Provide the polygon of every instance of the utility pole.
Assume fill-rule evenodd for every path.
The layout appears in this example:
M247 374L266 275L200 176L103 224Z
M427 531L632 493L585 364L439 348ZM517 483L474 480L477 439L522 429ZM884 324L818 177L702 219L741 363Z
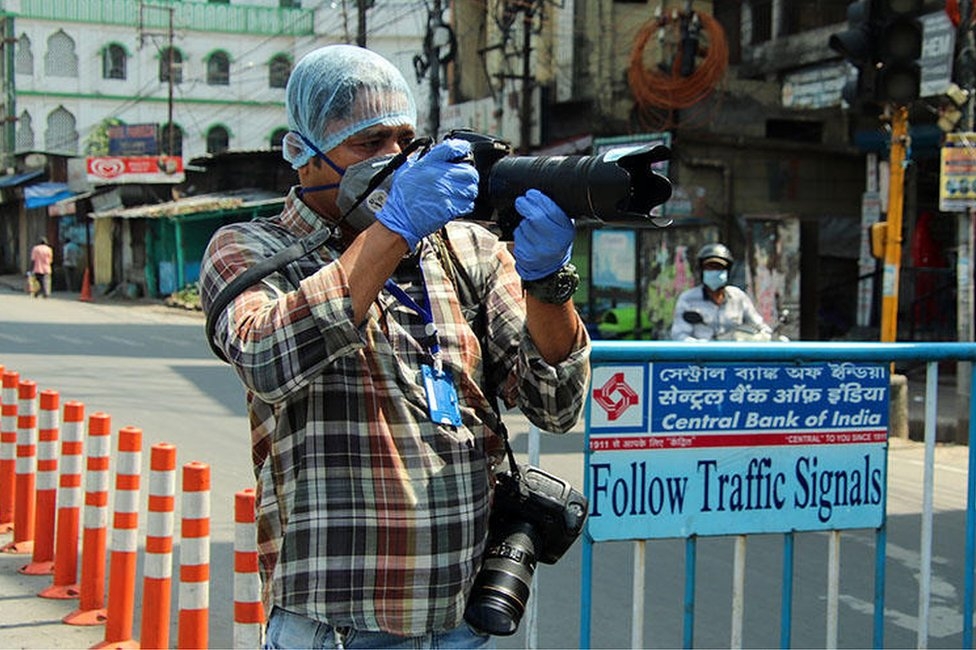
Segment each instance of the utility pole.
M168 149L167 154L171 156L175 155L174 144L175 130L173 118L174 66L174 8L169 6L168 27L168 121L167 126L168 134Z
M427 41L430 45L426 53L429 70L429 135L437 140L440 125L440 96L441 92L440 75L440 54L434 36L434 30L441 24L443 8L440 0L433 0L433 6L428 16Z
M357 28L357 37L356 42L358 46L365 48L366 46L366 11L369 0L356 0L357 4L357 15L358 19Z
M2 40L2 59L0 63L3 67L2 81L3 85L3 113L0 117L2 121L2 165L0 172L13 168L15 163L14 153L16 148L16 124L15 53L15 47L17 40L14 34L14 15L5 13L0 16L1 25L0 36Z
M901 262L905 167L906 153L909 141L908 128L908 109L904 106L894 107L891 117L891 138L889 164L888 212L884 230L885 247L882 289L881 342L892 342L896 341L897 327L899 280Z
M974 309L973 264L974 237L972 211L967 209L958 214L957 232L957 337L959 341L974 341ZM973 32L973 0L960 0L960 22L957 29L957 42L959 46L959 55L955 63L958 83L969 94L962 108L963 115L959 123L963 132L972 133L974 129L974 105L976 89L976 49ZM972 392L970 366L968 362L959 362L956 369L956 389L959 400L957 442L976 444L976 442L967 440L970 422L969 407ZM966 625L970 637L968 643L972 643L972 628Z
M139 10L140 49L143 45L146 37L143 13L145 9L163 10L168 11L167 50L167 82L168 88L167 111L167 155L174 155L175 139L175 127L173 121L175 59L174 54L174 7L149 4L140 1ZM162 36L158 32L148 34L152 36Z
M534 2L525 2L522 9L523 17L522 73L521 77L522 87L520 113L520 146L522 153L529 153L531 146L532 107L533 78L530 71L531 47L531 38Z

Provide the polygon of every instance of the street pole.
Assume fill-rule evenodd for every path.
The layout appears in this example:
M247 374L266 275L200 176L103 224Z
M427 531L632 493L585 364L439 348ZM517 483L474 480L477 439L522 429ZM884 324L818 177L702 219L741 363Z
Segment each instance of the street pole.
M959 341L974 341L973 295L973 251L974 243L973 220L971 210L967 209L959 213L957 229L957 337ZM962 108L963 116L960 122L963 131L970 133L974 130L974 96L976 92L976 52L974 48L973 25L973 0L960 0L960 23L957 29L957 39L959 55L956 61L956 76L961 87L968 92L967 100ZM958 362L956 369L956 389L959 407L956 441L962 443L968 442L970 397L972 392L970 362Z
M366 30L367 26L366 17L367 4L367 0L357 0L357 35L356 44L360 47L366 48L367 38Z
M17 41L14 30L14 15L4 13L0 18L2 22L2 49L0 53L3 57L2 65L4 70L3 77L3 103L2 128L3 156L0 165L0 172L5 173L7 169L13 169L15 162L14 154L16 147L16 119L15 58L15 46Z
M173 121L174 69L174 8L170 7L168 10L168 94L167 106L168 112L168 149L167 153L170 157L175 155L174 147L175 129Z
M531 42L533 14L533 3L525 3L523 10L522 82L522 88L520 112L520 148L522 153L528 153L531 149L532 105L533 79L531 72Z
M432 9L428 16L427 35L431 46L425 53L429 67L429 135L436 140L440 129L441 114L440 109L441 85L439 44L434 42L435 38L434 31L436 27L442 24L442 18L443 8L440 0L434 0Z
M889 162L889 195L885 234L885 250L882 289L881 342L895 342L897 333L898 299L902 243L902 230L904 195L905 162L908 143L908 110L906 106L894 107L891 119L891 138Z

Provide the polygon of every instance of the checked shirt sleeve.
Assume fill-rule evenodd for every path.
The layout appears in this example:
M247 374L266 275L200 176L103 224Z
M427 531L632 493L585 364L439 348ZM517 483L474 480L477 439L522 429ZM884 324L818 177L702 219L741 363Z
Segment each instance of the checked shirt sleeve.
M334 360L364 346L360 335L352 320L352 306L347 280L339 264L314 255L301 261L302 271L276 272L240 294L218 318L215 336L217 342L246 386L264 401L274 404L304 387ZM201 291L204 310L208 309L221 289L239 274L292 243L295 238L282 229L251 222L227 226L218 231L208 246L201 270Z
M487 355L496 372L496 383L500 388L501 396L507 407L518 406L530 421L541 429L552 433L564 433L576 425L584 405L590 374L589 358L590 342L584 326L580 325L578 342L568 358L554 366L544 361L532 340L525 325L525 308L521 281L514 267L514 261L506 247L497 243L486 274L490 278L486 304L488 327Z

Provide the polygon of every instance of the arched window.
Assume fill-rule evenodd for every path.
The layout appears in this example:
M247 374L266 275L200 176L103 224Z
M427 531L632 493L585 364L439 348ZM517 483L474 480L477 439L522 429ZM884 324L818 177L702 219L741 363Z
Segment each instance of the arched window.
M18 38L15 59L15 70L17 74L33 75L33 70L34 62L32 50L32 45L30 39L25 32Z
M209 57L207 63L207 85L229 85L230 69L229 57L225 51L215 51Z
M288 132L288 128L282 127L275 130L272 134L270 140L270 144L271 148L279 150L283 148L283 140L285 136Z
M127 54L124 48L120 45L113 43L103 49L102 55L103 61L103 78L108 79L118 79L122 80L126 79Z
M182 156L182 151L183 131L178 125L166 124L159 131L159 135L160 141L158 150L167 155Z
M45 133L45 151L74 155L78 152L78 136L75 117L62 106L58 107L47 116L47 129Z
M183 79L182 68L183 57L181 52L175 48L164 48L160 51L159 68L159 81L163 83L167 83L172 79L173 84L181 84Z
M285 88L292 68L292 62L290 57L284 54L277 54L269 61L269 88Z
M55 77L78 77L78 58L75 51L75 42L62 29L48 37L48 48L45 58L45 75Z
M32 118L29 112L25 110L20 114L17 124L15 149L18 151L32 151L35 147L35 143L34 134L32 126Z
M217 154L228 150L229 146L229 131L224 127L219 125L210 128L207 133L207 152L211 154Z

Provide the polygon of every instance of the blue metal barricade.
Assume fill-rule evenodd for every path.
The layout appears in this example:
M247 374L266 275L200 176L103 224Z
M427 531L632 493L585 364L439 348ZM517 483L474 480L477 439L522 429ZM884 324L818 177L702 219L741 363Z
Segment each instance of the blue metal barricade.
M845 342L743 343L610 342L598 341L593 343L592 362L595 369L603 366L682 363L706 366L737 363L787 365L856 363L891 365L908 362L926 364L925 449L919 577L918 648L927 647L932 553L933 476L939 363L947 361L976 362L976 343L887 343ZM976 550L976 451L971 444L968 451L967 499L965 529L965 563L962 644L967 649L973 645L974 582L974 554ZM591 533L594 488L589 471L584 477L584 490L591 499L591 517L583 537L580 618L580 646L591 647L592 588L594 539ZM862 526L875 529L875 567L872 644L879 648L884 646L886 519L882 502L880 525ZM826 530L829 539L828 564L826 647L836 647L838 634L839 566L840 530ZM780 633L780 646L790 648L792 631L794 531L784 532ZM685 587L683 597L683 646L694 646L695 576L698 534L685 537ZM743 578L746 534L736 535L733 577L731 648L742 647ZM634 573L631 646L643 647L643 611L644 539L634 538ZM586 410L587 449L584 466L589 468L592 449L590 443L593 391ZM976 429L976 400L969 404L969 440L973 440ZM624 392L612 396L620 403L631 397ZM970 387L976 382L976 365L971 366ZM882 492L886 500L888 491L886 470Z

